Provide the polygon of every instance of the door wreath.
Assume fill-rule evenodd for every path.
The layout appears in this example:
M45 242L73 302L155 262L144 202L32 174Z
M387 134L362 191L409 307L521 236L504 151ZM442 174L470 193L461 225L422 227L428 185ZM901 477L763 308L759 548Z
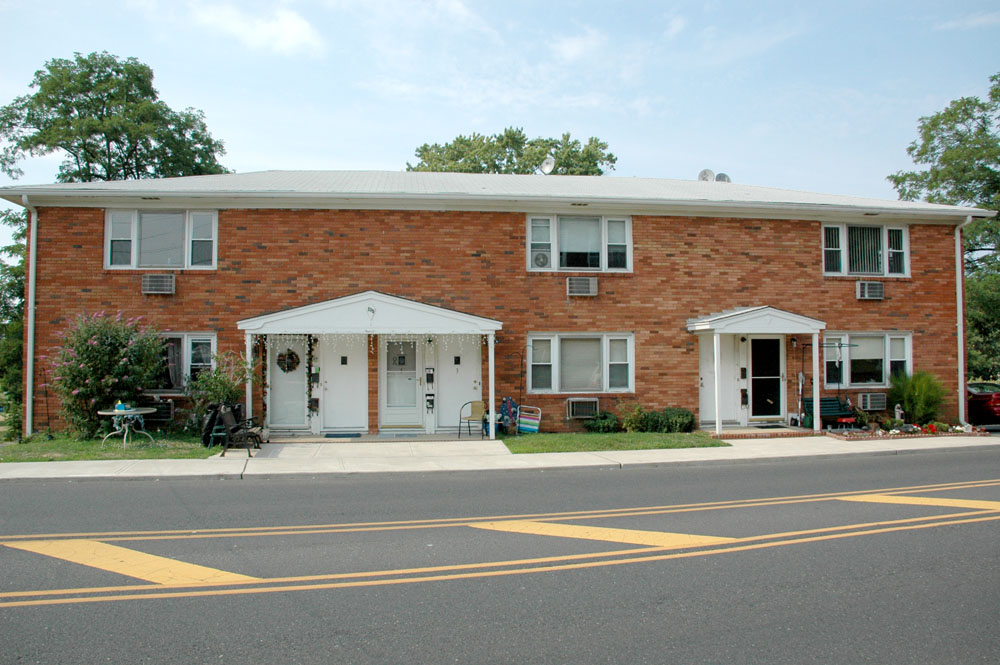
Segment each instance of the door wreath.
M300 364L300 359L296 352L290 349L287 350L278 354L276 361L277 366L285 373L293 372Z

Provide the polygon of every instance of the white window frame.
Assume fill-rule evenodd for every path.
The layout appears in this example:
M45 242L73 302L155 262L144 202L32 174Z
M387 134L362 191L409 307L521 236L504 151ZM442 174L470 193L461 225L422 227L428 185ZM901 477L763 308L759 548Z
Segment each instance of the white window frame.
M108 209L106 213L104 251L104 268L108 270L216 270L219 244L218 221L218 212L213 210L178 210L136 209L127 210L119 209ZM169 213L179 212L184 214L185 225L184 232L184 260L182 265L174 266L139 266L139 221L141 213ZM112 216L130 215L131 231L130 261L128 265L111 265ZM193 238L194 215L212 215L212 260L210 265L192 265L193 244L195 240L206 240Z
M530 333L527 342L527 393L532 394L587 394L610 393L630 393L635 391L635 354L634 333ZM599 339L601 343L601 354L602 384L600 389L591 391L563 391L560 385L561 375L560 340L571 338L580 339ZM551 388L534 390L532 377L533 353L533 343L537 340L550 340L550 360L547 364L551 367ZM610 362L610 342L614 340L622 340L627 342L628 387L610 388L610 366L615 363Z
M891 367L893 360L903 360L905 364L905 373L912 376L913 365L912 333L895 331L853 331L849 332L828 332L823 335L823 372L824 388L828 390L845 389L886 388L891 384ZM874 337L883 337L883 376L881 382L861 383L851 383L850 344L851 337L869 338ZM842 383L830 382L827 373L827 363L835 361L840 358ZM895 339L902 339L904 343L904 359L891 358L891 341ZM837 340L844 346L838 348L831 345Z
M631 273L633 269L632 217L628 216L605 216L581 214L577 215L528 215L526 221L526 269L531 272L588 272ZM559 222L561 218L574 219L586 218L599 220L601 233L600 267L588 268L583 267L563 268L559 266L560 257L559 244ZM626 268L608 268L608 222L625 222ZM536 222L547 221L549 226L549 265L544 267L534 266L532 248L532 226Z
M151 389L146 392L151 394L170 395L183 394L184 388L189 384L191 371L192 347L193 343L208 341L210 345L210 366L213 370L216 365L215 357L217 353L217 337L215 333L167 332L162 332L157 335L164 339L181 338L181 363L182 371L181 386L177 388Z
M826 223L821 225L821 267L824 275L839 275L848 276L902 278L910 277L910 255L909 228L905 225L891 225L869 224L863 222L834 224ZM880 273L864 272L851 272L849 268L850 253L848 243L849 238L848 227L862 227L877 228L881 230L881 259L882 269ZM840 264L840 271L827 271L826 266L826 257L828 249L826 245L826 229L838 229ZM889 230L898 230L902 232L903 272L889 272L890 255L900 250L889 251ZM829 251L837 251L838 248L829 248Z

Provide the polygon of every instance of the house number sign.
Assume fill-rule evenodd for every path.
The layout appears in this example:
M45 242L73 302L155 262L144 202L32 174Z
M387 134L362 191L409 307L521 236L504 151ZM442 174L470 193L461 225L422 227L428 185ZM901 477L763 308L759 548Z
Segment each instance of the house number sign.
M284 372L287 373L294 371L300 364L300 359L296 352L288 348L287 350L278 354L276 362L278 367Z

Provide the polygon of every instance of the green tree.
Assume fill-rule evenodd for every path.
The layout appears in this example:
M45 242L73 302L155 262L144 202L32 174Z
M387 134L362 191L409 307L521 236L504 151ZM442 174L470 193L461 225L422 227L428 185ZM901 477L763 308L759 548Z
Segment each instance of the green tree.
M919 137L906 149L915 164L923 168L913 171L900 171L887 177L902 199L957 205L971 205L985 209L1000 210L1000 72L990 77L991 86L987 98L965 97L953 101L942 111L920 119L918 123ZM996 289L1000 282L1000 220L992 218L975 220L964 229L967 316L970 375L985 378L1000 378L1000 307L997 302Z
M23 344L24 284L25 269L24 265L27 216L24 211L4 210L0 212L0 223L11 228L13 244L0 248L0 400L6 413L7 436L15 438L20 434L23 393L22 352Z
M19 97L0 109L0 171L15 178L23 174L16 165L27 156L38 156L59 152L66 155L57 175L59 182L86 182L225 173L216 158L224 153L223 143L212 137L205 126L203 112L191 108L178 112L159 99L153 84L153 73L150 67L133 58L122 59L102 51L84 56L76 52L74 59L52 59L36 73L31 83L32 94Z
M460 135L450 142L443 144L424 144L416 149L415 154L420 160L415 165L407 163L407 171L424 171L482 173L527 174L535 172L549 154L555 159L554 175L603 175L605 169L613 170L617 159L608 149L608 144L592 136L585 145L565 132L560 139L539 137L529 140L522 128L507 127L501 134L489 136L474 133L469 136Z

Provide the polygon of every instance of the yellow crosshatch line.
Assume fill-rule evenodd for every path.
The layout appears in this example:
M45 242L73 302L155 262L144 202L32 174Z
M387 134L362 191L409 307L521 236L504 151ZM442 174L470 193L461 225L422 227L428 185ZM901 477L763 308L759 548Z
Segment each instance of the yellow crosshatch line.
M216 575L184 582L69 589L39 590L0 593L0 608L73 603L83 603L165 598L182 598L363 587L491 577L641 563L745 551L869 535L1000 520L1000 515L988 515L1000 511L1000 502L941 498L900 496L889 493L941 491L1000 485L1000 479L899 488L824 494L599 511L579 511L515 516L523 519L456 518L382 523L382 528L440 528L448 526L490 527L501 522L515 523L540 535L579 537L589 533L588 539L644 545L649 537L658 545L610 551L506 561L481 562L419 568L274 578L256 578L197 566ZM537 519L608 518L726 508L786 505L808 501L854 499L859 501L966 508L973 512L954 513L734 538L728 538L559 524ZM310 534L318 532L307 526L295 531L295 527L264 527L254 532L246 528L165 532L135 532L131 540L156 540L151 534L162 534L169 538L194 537L225 537L270 536L285 532ZM181 562L108 545L118 553L128 552L189 566ZM0 537L0 544L25 549L24 542L10 541L12 537ZM379 523L365 523L366 529L344 528L345 531L378 529ZM103 540L130 540L123 532L114 532L114 536ZM318 527L360 526L356 525L322 525ZM77 536L76 541L94 541ZM72 534L52 534L66 538Z
M718 537L676 533L599 527L589 526L515 520L509 521L487 522L469 525L474 528L516 533L581 539L651 546L667 549L699 547L735 542L733 538Z
M215 569L91 540L47 540L23 541L3 544L9 547L27 551L163 585L179 585L197 583L221 585L243 583L257 580L258 578Z
M926 506L947 507L993 511L1000 511L1000 501L991 501L925 497L917 497L893 495L872 494L843 497L839 500L847 501Z

